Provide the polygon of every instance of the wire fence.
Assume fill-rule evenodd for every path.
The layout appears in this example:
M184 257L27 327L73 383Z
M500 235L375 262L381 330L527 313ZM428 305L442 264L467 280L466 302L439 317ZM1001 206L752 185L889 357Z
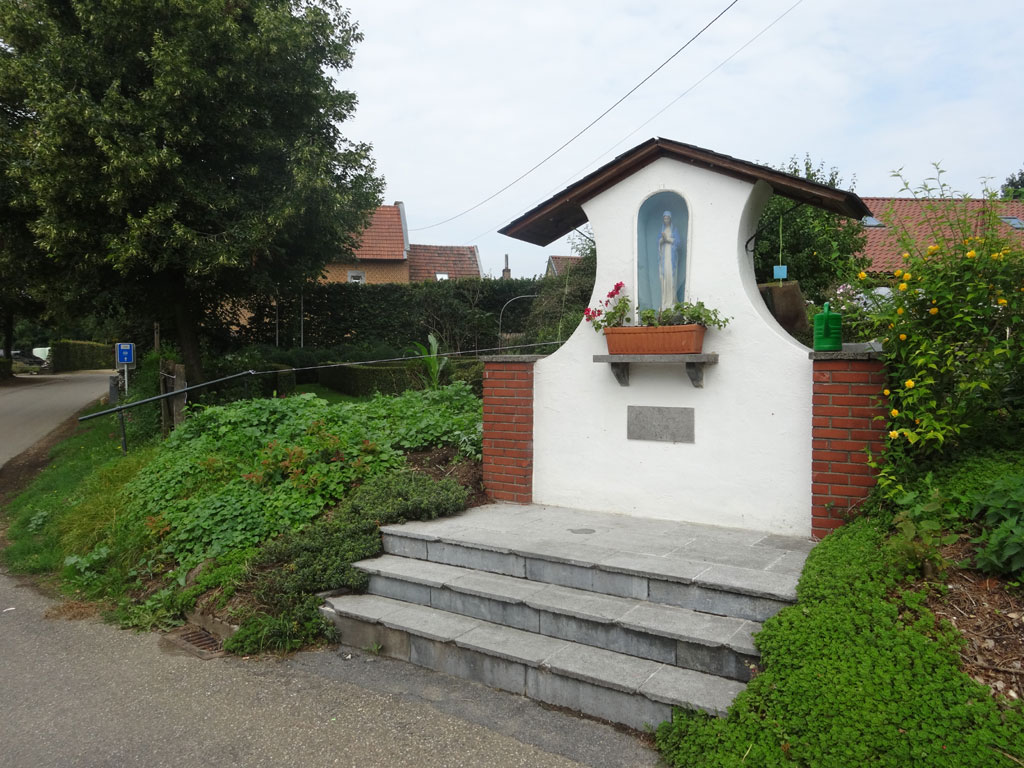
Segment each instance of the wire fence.
M83 422L106 415L115 415L119 418L121 434L122 452L127 454L127 437L123 412L143 405L177 397L186 397L188 392L195 391L234 380L270 375L347 367L354 367L397 362L405 362L442 357L478 356L482 354L508 352L512 350L532 349L560 345L561 341L535 343L484 348L431 355L416 355L364 361L359 361L290 368L273 369L260 371L249 370L175 390L170 392L133 401L100 411L79 417L78 421Z

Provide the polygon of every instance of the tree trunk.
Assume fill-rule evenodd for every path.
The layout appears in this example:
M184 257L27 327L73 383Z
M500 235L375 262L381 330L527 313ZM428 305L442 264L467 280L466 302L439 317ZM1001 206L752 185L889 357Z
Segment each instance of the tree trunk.
M174 304L175 319L178 341L185 365L187 381L189 385L197 384L206 380L203 370L195 313L193 307L183 300L179 300Z
M14 312L6 311L3 316L3 357L10 358L12 354L14 329Z

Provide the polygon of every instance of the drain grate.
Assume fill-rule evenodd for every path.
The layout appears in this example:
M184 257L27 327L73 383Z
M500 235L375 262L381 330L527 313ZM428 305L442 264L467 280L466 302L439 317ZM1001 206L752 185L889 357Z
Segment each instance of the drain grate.
M201 628L191 625L185 625L169 632L164 637L175 645L204 660L220 657L225 655L220 638Z

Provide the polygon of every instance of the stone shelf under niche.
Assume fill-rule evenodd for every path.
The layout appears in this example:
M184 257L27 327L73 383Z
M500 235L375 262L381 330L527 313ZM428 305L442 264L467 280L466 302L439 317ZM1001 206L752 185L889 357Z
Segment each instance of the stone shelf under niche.
M717 364L719 357L717 353L703 353L698 354L636 355L594 355L592 360L596 363L609 363L613 374L621 386L629 386L630 364L635 363L663 365L676 365L683 364L694 388L703 388L704 372L705 365Z

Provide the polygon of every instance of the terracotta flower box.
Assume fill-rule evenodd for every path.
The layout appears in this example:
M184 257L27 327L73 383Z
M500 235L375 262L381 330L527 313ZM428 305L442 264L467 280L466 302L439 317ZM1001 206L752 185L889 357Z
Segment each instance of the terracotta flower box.
M679 354L701 354L703 340L706 329L703 325L687 325L647 327L605 327L604 332L609 354L616 355L656 355Z

